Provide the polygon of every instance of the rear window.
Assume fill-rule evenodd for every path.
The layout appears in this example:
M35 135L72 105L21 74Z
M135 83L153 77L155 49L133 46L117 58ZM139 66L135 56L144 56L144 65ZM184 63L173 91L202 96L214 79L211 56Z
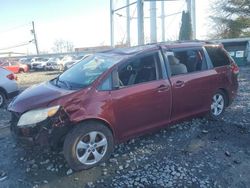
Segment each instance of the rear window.
M206 51L207 51L210 58L214 67L218 67L228 65L230 64L230 62L229 58L224 50L220 47L216 46L217 47L211 46L206 46Z

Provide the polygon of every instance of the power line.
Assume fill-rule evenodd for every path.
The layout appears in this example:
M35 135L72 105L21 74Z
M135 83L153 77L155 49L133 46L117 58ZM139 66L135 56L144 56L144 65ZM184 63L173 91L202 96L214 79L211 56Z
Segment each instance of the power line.
M15 48L28 45L29 44L34 41L32 39L31 41L25 42L20 43L15 45L3 48L0 49L1 50L6 50Z
M1 34L6 33L11 31L16 30L20 28L21 28L31 25L29 24L31 23L27 24L28 23L24 24L10 28L6 30L0 30L0 32Z

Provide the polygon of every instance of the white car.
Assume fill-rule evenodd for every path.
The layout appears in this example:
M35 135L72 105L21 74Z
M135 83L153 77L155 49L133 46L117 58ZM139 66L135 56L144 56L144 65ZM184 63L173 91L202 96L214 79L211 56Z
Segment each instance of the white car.
M11 98L15 96L19 93L19 89L17 84L16 81L17 78L16 77L13 73L1 67L0 68L0 107L1 107L5 104L6 100Z
M63 57L59 63L60 70L63 71L66 63L70 62L74 59L72 58L74 57L67 55Z
M31 69L36 70L45 70L46 64L48 60L47 58L33 58L31 64Z
M59 66L57 62L58 62L58 58L49 58L45 65L44 70L58 70L59 68Z

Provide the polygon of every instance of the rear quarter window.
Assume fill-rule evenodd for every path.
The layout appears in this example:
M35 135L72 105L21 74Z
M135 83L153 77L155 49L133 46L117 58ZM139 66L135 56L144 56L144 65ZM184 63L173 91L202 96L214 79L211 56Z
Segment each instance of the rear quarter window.
M214 67L218 67L228 65L230 64L230 62L229 58L224 50L220 47L216 46L217 47L211 46L206 46L205 48L211 60Z

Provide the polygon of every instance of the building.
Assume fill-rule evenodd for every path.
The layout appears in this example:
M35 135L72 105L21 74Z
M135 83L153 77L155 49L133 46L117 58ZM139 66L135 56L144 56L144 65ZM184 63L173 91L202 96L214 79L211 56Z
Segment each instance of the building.
M230 39L212 40L215 42L219 42L223 44L225 49L227 50L230 55L235 61L238 65L250 65L250 38L233 38L235 39Z

